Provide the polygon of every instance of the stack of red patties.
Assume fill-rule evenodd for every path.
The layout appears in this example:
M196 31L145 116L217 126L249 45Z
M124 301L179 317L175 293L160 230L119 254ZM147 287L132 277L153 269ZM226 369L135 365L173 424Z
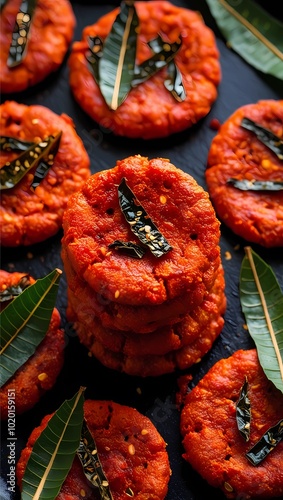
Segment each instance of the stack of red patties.
M207 194L190 175L177 168L165 159L150 159L137 155L118 161L115 167L92 175L80 190L70 198L63 222L62 256L68 285L68 319L73 322L80 340L101 363L110 368L139 376L155 376L190 367L206 354L221 331L226 304L224 278L219 245L220 234L219 223Z

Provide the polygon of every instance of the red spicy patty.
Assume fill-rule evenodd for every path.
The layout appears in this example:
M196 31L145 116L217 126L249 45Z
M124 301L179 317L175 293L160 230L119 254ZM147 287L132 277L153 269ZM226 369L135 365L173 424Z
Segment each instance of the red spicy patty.
M266 377L259 363L256 349L246 351L239 350L227 359L223 359L215 364L198 384L186 397L181 416L181 431L185 450L184 457L212 486L221 488L227 497L233 499L262 499L282 497L283 493L283 471L282 467L283 447L282 440L259 465L253 466L244 455L262 436L270 427L276 424L283 417L283 395ZM251 405L251 420L250 439L247 443L239 433L236 423L236 403L246 376L248 380L248 394Z
M75 192L90 175L89 158L81 140L75 131L73 121L66 115L59 116L47 108L39 105L28 106L11 101L7 101L0 106L1 117L0 122L0 135L33 142L38 142L50 135L55 135L62 131L62 135L58 152L55 157L54 162L46 176L34 191L30 188L35 168L28 172L14 188L3 190L1 196L0 212L1 242L2 246L11 246L28 245L42 241L56 234L61 227L63 213L70 195ZM17 157L20 153L1 151L1 166Z
M35 9L29 34L27 50L22 62L17 66L10 68L7 65L7 60L17 14L21 4L21 0L9 0L2 10L0 18L0 42L1 50L0 54L1 74L0 80L1 92L6 93L12 93L22 91L31 86L43 80L52 72L58 69L62 62L70 44L73 36L75 24L75 17L69 0L37 0Z
M94 79L85 56L88 49L87 37L98 36L105 40L120 9L114 10L101 18L94 24L85 28L83 32L82 41L74 43L69 61L70 71L70 85L75 98L84 110L97 122L118 135L148 139L167 136L185 129L195 124L208 113L217 96L217 89L221 76L218 50L213 32L204 23L199 13L184 8L178 7L166 1L140 1L135 4L140 23L139 27L137 51L137 63L139 64L153 55L147 43L159 34L171 43L175 42L181 35L182 39L182 45L174 60L181 73L187 96L183 102L178 102L163 85L168 75L166 68L161 70L147 81L139 85L130 91L125 101L114 111L109 109Z
M30 409L37 403L45 392L53 387L60 372L63 365L65 340L64 339L64 332L60 327L61 318L57 309L55 308L52 315L48 330L44 338L37 348L35 352L15 373L0 389L0 397L1 419L7 419L8 411L8 396L9 391L14 392L16 401L16 411L18 415ZM0 269L0 292L12 286L17 286L19 282L22 278L28 276L24 273L9 273ZM31 285L36 281L32 277L27 277ZM5 306L6 302L2 302L2 306Z
M206 179L210 196L220 219L237 234L249 241L268 247L277 247L283 245L283 191L241 191L226 182L230 178L265 181L283 181L283 160L278 158L268 147L261 143L254 133L240 126L243 117L251 119L283 140L283 100L263 100L256 103L243 106L234 112L222 126L212 142L208 157L208 168L206 172Z
M138 332L142 325L136 314L136 325L128 327L126 316L122 312L123 308L134 308L135 313L140 312L138 308L142 308L144 322L148 327L153 320L152 331L157 327L154 320L162 318L163 312L168 321L176 313L172 310L178 300L178 316L201 303L206 292L213 285L219 265L219 224L206 192L200 187L192 177L174 166L168 160L160 159L149 160L138 155L118 161L114 168L92 175L80 191L70 198L63 222L64 236L62 240L62 257L67 266L68 274L74 275L81 283L92 291L91 303L96 302L107 314L105 324L102 310L100 316L105 326L109 328L112 319L112 326L122 329L132 329ZM124 177L141 205L173 248L159 259L147 251L142 259L135 259L107 247L116 240L139 242L138 238L133 234L119 206L117 187ZM75 292L75 283L70 275L70 286ZM123 318L125 324L121 325Z
M111 489L114 500L127 500L132 497L138 500L163 500L166 496L171 472L165 442L151 421L136 410L132 408L109 401L100 401L86 400L84 406L84 414L87 424L97 446L100 460ZM100 495L92 488L83 473L79 460L75 458L73 464L57 498L59 500L64 500L99 499ZM17 476L20 487L27 461L30 455L35 441L47 424L51 416L46 416L40 426L33 431L17 465Z

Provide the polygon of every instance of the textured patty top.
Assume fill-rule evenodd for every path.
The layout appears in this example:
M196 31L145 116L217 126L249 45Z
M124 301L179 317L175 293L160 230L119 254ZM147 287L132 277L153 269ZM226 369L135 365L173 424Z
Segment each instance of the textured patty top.
M74 269L81 278L87 281L93 290L109 300L115 300L122 304L142 305L159 304L194 290L204 279L204 273L214 267L219 256L219 223L207 194L190 175L185 173L164 159L149 159L137 155L117 162L116 167L95 174L88 179L81 190L69 199L68 207L64 215L62 244ZM142 259L137 259L127 256L107 246L118 240L139 243L138 238L134 235L119 206L118 186L124 178L136 198L173 249L160 257L156 257L148 250ZM119 296L114 294L119 289Z

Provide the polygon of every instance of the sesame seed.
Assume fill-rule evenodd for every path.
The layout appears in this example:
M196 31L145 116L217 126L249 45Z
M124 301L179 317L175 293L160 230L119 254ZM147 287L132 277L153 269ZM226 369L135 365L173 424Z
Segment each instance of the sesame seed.
M84 489L81 489L80 491L80 495L83 497L87 496L86 495L86 493Z
M228 251L226 251L225 254L225 259L227 260L231 260L232 258L232 256L230 252Z
M226 491L231 492L233 491L233 487L227 482L224 483L224 489L225 487Z
M115 293L114 297L115 295L115 299L117 299L119 297L120 293L120 291L118 290L116 290Z
M128 448L128 452L129 450L130 455L134 455L135 453L135 448L133 444L130 444Z
M110 447L108 446L106 446L105 449L105 451L110 451Z
M141 432L142 435L147 435L148 434L148 430L146 429L142 429Z
M36 124L40 121L36 118L35 118L32 120L32 124Z
M47 374L43 372L44 373L42 373L38 375L38 379L39 381L43 381L47 379L48 375Z
M264 169L268 169L271 165L271 164L270 160L266 159L263 159L261 162L261 164Z
M161 195L159 199L160 199L160 201L162 204L166 204L167 199L166 196L162 195Z
M142 393L142 391L140 387L138 387L137 386L136 391L140 396Z

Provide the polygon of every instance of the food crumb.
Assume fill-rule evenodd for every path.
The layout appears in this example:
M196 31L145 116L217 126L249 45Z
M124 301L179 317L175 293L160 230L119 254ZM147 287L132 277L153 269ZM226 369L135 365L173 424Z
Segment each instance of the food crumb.
M29 259L33 259L33 254L30 252L27 253L27 258Z
M226 251L225 254L225 259L227 260L231 260L232 258L232 256L230 252L228 251Z
M215 118L214 118L211 120L209 125L212 130L217 130L215 131L219 130L219 129L221 125L219 120Z

